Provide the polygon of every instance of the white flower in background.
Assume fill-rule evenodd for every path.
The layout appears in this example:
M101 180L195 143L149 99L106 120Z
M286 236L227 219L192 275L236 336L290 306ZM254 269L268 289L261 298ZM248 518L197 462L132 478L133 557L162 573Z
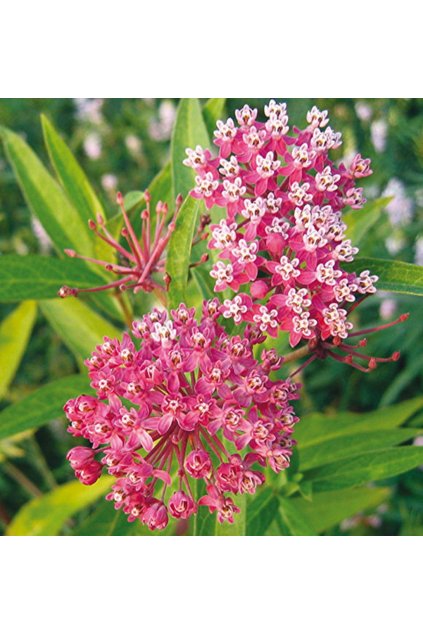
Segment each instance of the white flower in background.
M33 232L36 237L39 244L41 253L45 254L50 252L52 246L52 242L49 237L41 223L37 218L31 217L31 224Z
M417 239L415 245L415 264L420 265L418 266L423 266L423 236Z
M372 116L373 112L372 107L369 105L363 102L357 102L355 105L356 114L360 120L365 122L370 120Z
M395 256L404 248L405 244L405 240L402 236L396 235L392 235L385 240L385 245L390 255Z
M158 120L152 120L149 127L150 136L155 140L160 141L168 140L170 138L176 115L176 110L174 105L171 101L165 100L160 103L158 114Z
M104 190L108 192L112 192L116 190L117 189L118 181L117 176L113 174L107 173L109 174L104 174L101 179L102 187L103 185Z
M398 305L396 301L392 298L388 297L382 301L380 306L379 313L382 320L388 321L392 320L395 313Z
M393 197L386 207L389 217L392 226L407 225L411 220L413 212L413 201L406 193L405 187L399 179L394 177L395 178L390 179L382 195L386 197Z
M371 125L371 139L376 151L380 153L384 151L386 147L387 133L388 127L386 121L381 119L374 121Z
M92 124L97 125L101 124L103 119L101 110L103 105L104 100L96 98L75 98L74 101L76 108L76 114L77 118L81 120Z
M91 133L87 135L84 141L83 146L86 154L91 160L95 160L99 159L102 153L102 144L100 136L96 133Z
M125 144L130 153L134 155L139 155L141 151L142 145L142 143L140 139L136 136L131 134L125 137Z

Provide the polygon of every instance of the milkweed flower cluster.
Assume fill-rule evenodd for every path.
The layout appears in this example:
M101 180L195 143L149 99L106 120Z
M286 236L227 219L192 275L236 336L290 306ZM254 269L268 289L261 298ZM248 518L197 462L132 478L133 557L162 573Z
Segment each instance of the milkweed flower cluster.
M127 243L125 248L109 231L102 215L98 213L97 222L90 220L89 226L92 231L114 251L120 263L103 261L79 254L71 249L66 249L65 253L68 257L81 259L97 265L116 275L118 279L114 281L98 287L90 288L72 288L68 286L63 286L58 290L58 295L63 298L71 296L77 296L82 293L110 290L116 290L122 292L130 289L135 293L142 291L163 293L167 289L168 279L165 269L165 251L175 227L176 218L182 203L182 198L178 195L172 220L166 225L168 210L167 204L159 202L156 207L155 227L153 232L150 204L151 198L147 190L144 194L146 207L141 213L141 236L137 236L126 211L122 194L118 193L117 202L121 210L124 226L121 232ZM162 278L160 282L160 273Z
M204 304L201 319L195 320L195 309L187 309L183 304L169 313L156 309L132 325L133 338L140 339L140 347L126 332L121 340L105 338L86 362L95 396L80 396L67 402L64 409L70 423L69 430L72 435L88 440L91 446L74 447L67 455L77 477L85 484L93 484L104 469L117 478L108 497L132 521L138 519L152 529L162 529L168 524L168 516L185 520L203 504L217 514L217 520L233 522L233 515L239 511L231 497L235 494L251 494L265 481L261 468L268 466L277 473L288 467L294 443L292 435L297 418L290 401L297 398L298 385L289 380L272 380L269 373L280 368L282 360L274 351L265 351L259 362L253 358L253 345L263 337L249 326L244 337L228 335L218 321L221 306L215 298ZM204 494L198 496L195 480L204 481Z
M209 210L215 205L226 208L226 216L217 224L212 224L209 248L219 250L218 259L210 273L215 282L214 291L220 292L230 288L236 295L224 301L223 315L236 323L249 322L256 324L262 332L276 337L279 331L288 331L292 348L304 340L314 347L325 341L340 343L353 333L348 315L367 295L375 293L378 277L367 270L352 274L351 265L358 250L346 236L346 226L342 219L342 210L347 207L358 210L364 205L363 189L356 186L356 181L372 174L369 160L357 155L348 167L342 163L336 167L328 152L341 146L341 135L328 126L328 113L314 107L307 113L307 127L302 130L295 128L290 134L286 106L273 100L265 108L266 122L257 121L258 111L246 105L235 113L236 120L218 121L214 139L220 153L214 158L210 151L199 146L187 150L185 165L196 171L196 185L191 195L203 199ZM355 350L349 346L344 346L349 361Z

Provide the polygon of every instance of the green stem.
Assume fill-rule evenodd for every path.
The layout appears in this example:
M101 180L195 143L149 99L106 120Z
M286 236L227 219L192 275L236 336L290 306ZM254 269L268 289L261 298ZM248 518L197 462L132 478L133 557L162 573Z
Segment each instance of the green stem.
M43 494L41 490L19 469L13 464L9 462L4 462L3 467L6 473L19 484L20 484L25 491L32 497L41 497Z

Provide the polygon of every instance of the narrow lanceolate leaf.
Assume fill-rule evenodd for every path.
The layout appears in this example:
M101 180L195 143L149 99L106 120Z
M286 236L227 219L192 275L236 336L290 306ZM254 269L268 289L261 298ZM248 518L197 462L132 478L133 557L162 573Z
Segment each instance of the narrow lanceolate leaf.
M46 384L19 401L7 407L0 412L0 440L4 439L29 430L38 428L63 415L63 407L66 401L83 393L92 393L88 377L81 375L71 375Z
M58 299L41 301L39 305L44 315L63 341L78 359L84 359L89 356L96 346L102 342L104 336L113 337L121 337L121 332L105 319L81 301L75 298L68 298L64 300Z
M40 221L61 254L65 248L72 248L86 255L93 255L93 242L88 227L59 185L52 177L35 154L20 136L2 127L2 136L7 157L11 164L28 205L33 213Z
M347 226L346 237L351 240L353 245L360 245L361 241L380 218L384 209L391 199L391 197L385 197L366 203L365 206L360 210L351 210L343 214L343 221Z
M200 203L188 195L180 210L176 220L176 227L169 242L167 254L167 272L171 279L169 289L169 307L177 307L180 302L186 302L186 293L192 244Z
M353 434L318 444L299 451L300 466L299 467L300 471L305 471L319 466L324 465L379 449L383 449L400 444L412 438L423 434L423 430L410 428L399 429L362 433Z
M18 256L14 255L5 255L0 257L0 302L14 302L29 299L39 300L56 298L58 291L62 285L81 288L88 288L104 284L104 278L94 272L82 261L70 258L61 260L56 257L51 257L35 255Z
M373 274L377 275L380 278L376 284L378 290L383 291L387 291L415 295L423 295L423 267L409 263L372 258L356 258L353 263L345 264L346 270L357 272L368 269Z
M313 481L313 489L317 491L332 490L354 486L358 486L373 481L377 481L390 478L418 467L423 463L423 447L408 446L375 451L334 463L307 472L307 478Z
M387 499L390 493L390 489L386 488L359 488L355 489L347 489L340 491L333 491L314 494L312 503L302 498L297 498L290 500L291 503L303 517L309 526L318 534L326 531L338 524L343 520L354 515L359 512L371 510L377 507Z
M210 98L203 107L203 115L206 126L210 138L213 138L213 133L216 129L216 121L222 119L226 101L226 98Z
M7 529L7 536L53 536L58 535L65 522L79 511L90 505L107 492L114 478L105 476L89 487L75 481L62 485L41 497L33 499L22 507L15 516Z
M358 414L349 412L340 412L334 415L329 415L318 413L305 416L301 419L301 423L296 427L295 435L300 451L313 446L339 438L365 432L373 432L392 429L400 426L423 407L423 397L419 397L369 413Z
M246 534L250 536L263 536L277 515L279 504L279 500L275 493L269 486L263 489L247 500L247 519Z
M174 198L180 194L185 197L195 184L195 175L193 170L183 165L183 161L186 157L186 148L195 148L196 144L205 148L209 144L209 140L207 131L202 114L201 107L198 99L181 99L178 109L171 144L171 154L173 178L173 186Z
M313 528L301 511L295 504L294 500L281 497L279 505L279 511L278 524L281 530L282 534L294 536L312 536L316 534Z
M98 213L105 217L103 208L95 192L73 154L62 138L57 132L52 124L45 116L41 114L41 119L44 137L50 160L61 185L86 226L90 219L95 219ZM110 246L99 240L95 242L96 257L107 259L114 258L114 253Z
M23 303L5 318L0 325L0 399L2 399L6 393L8 388L14 377L26 348L33 326L36 316L36 306L35 302L28 301Z

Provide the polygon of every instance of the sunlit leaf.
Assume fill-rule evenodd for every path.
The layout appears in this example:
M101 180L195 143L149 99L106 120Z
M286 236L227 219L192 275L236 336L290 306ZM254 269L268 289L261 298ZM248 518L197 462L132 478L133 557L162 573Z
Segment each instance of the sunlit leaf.
M113 478L104 476L92 486L85 486L77 481L67 483L40 497L34 499L22 506L7 528L7 535L14 536L53 536L58 534L66 521L79 511L93 503L110 488Z
M121 337L122 333L108 321L78 299L70 297L64 300L60 299L46 300L40 302L40 308L51 325L64 342L77 358L84 359L89 356L96 346L102 342L104 336L112 337Z
M28 301L23 303L6 317L0 324L0 399L2 399L6 393L8 388L14 377L27 346L28 341L31 334L36 316L36 302Z

